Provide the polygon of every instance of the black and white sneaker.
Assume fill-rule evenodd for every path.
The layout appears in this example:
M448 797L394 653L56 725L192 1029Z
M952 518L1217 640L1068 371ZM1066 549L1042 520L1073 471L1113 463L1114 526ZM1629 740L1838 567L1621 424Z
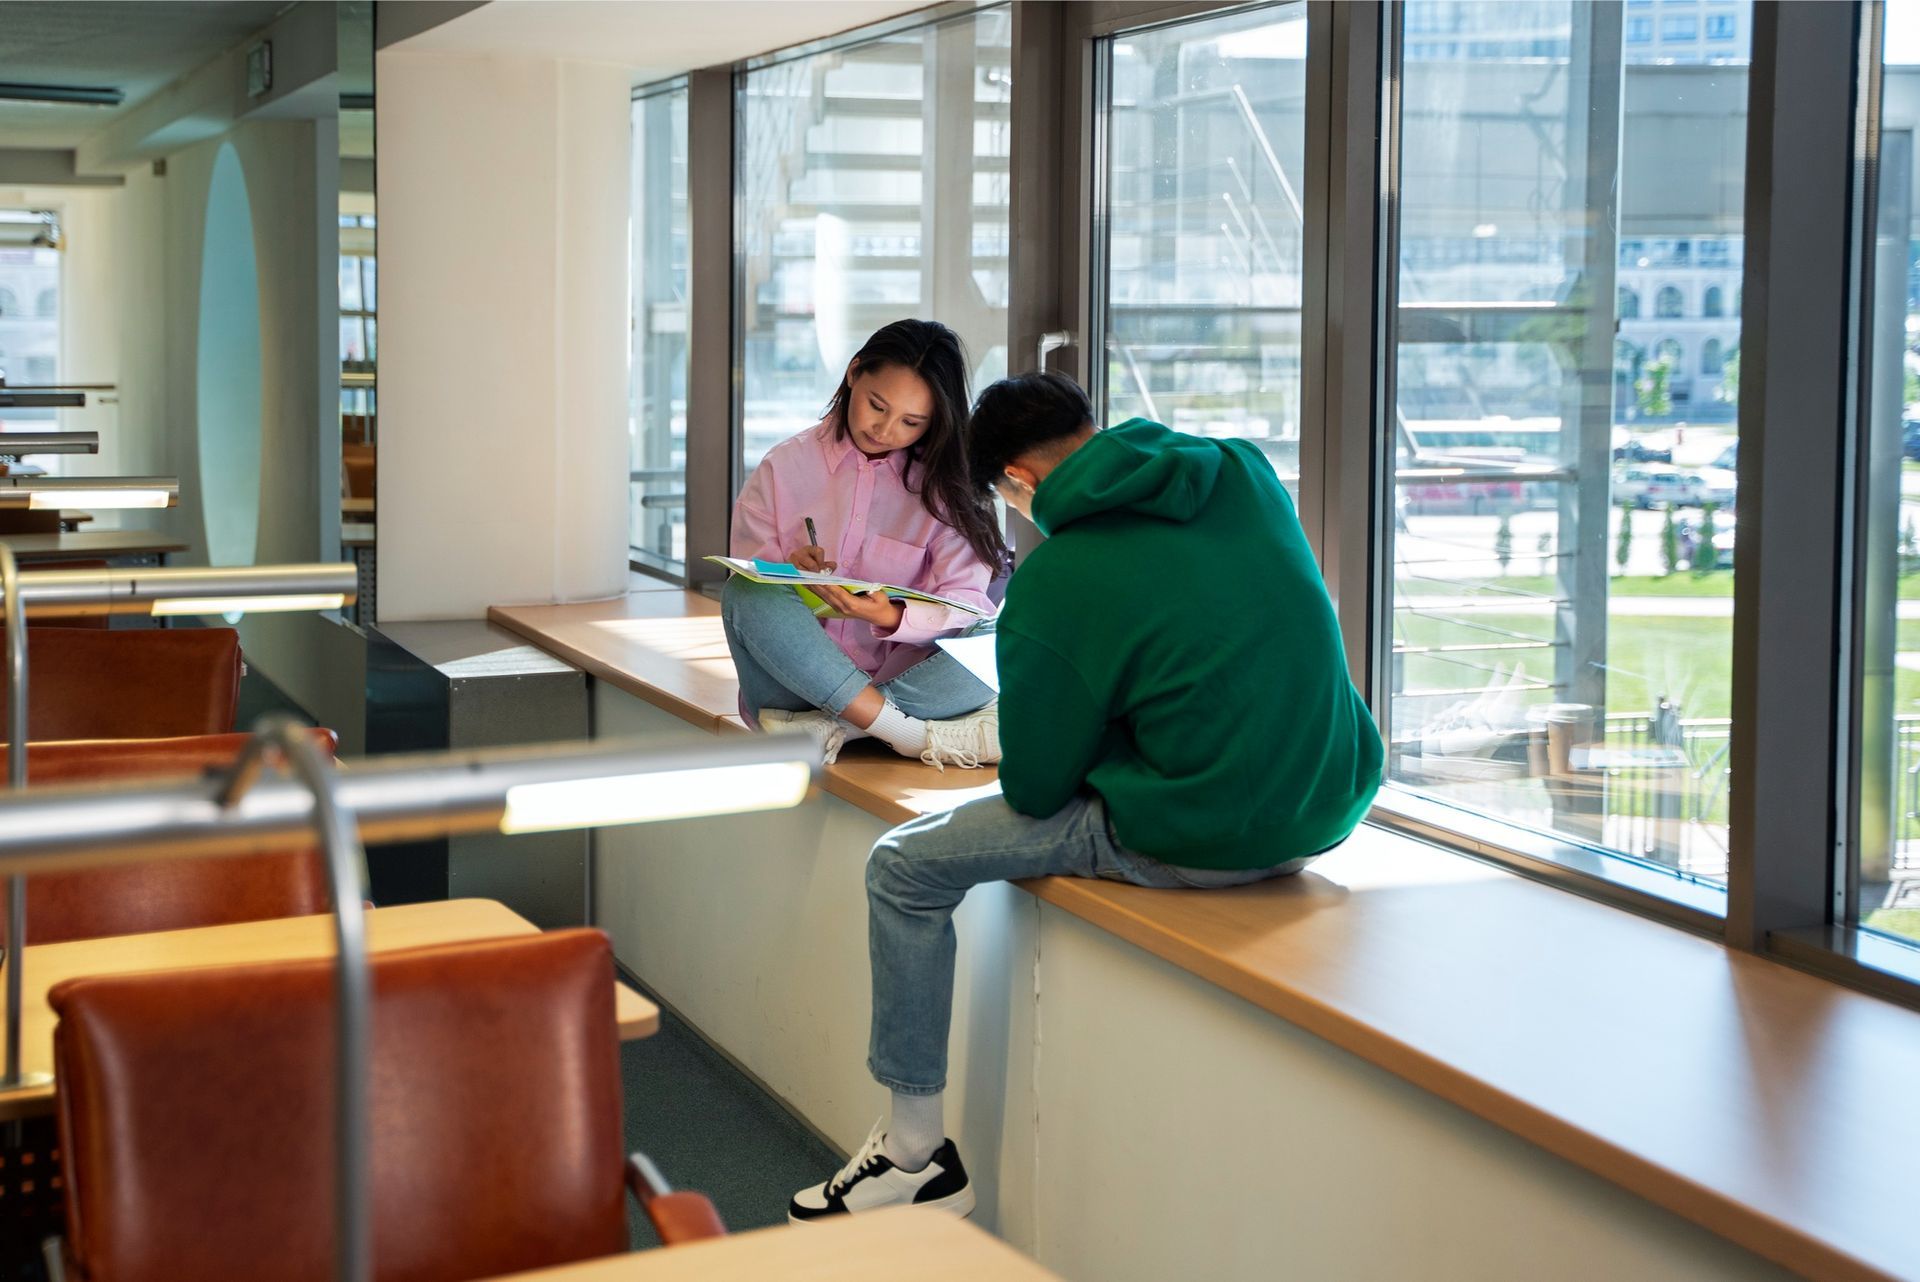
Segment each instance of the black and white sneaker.
M798 1224L895 1205L913 1205L945 1210L963 1217L973 1212L975 1196L952 1139L945 1139L922 1171L910 1173L900 1170L884 1152L884 1121L877 1123L865 1143L830 1181L803 1190L790 1201L789 1220Z

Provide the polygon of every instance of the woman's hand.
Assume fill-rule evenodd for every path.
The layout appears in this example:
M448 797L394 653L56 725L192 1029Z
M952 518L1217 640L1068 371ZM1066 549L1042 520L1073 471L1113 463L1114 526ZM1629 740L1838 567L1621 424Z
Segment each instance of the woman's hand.
M890 631L898 627L904 615L904 606L881 592L859 595L836 586L814 585L810 589L840 614L866 622L879 631Z
M788 556L789 562L804 571L819 573L829 573L837 568L837 563L826 560L826 552L824 548L814 545L809 545L791 551Z

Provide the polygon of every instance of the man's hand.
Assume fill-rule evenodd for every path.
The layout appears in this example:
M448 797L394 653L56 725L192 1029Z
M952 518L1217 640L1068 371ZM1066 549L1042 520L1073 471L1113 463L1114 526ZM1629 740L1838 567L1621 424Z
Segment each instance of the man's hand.
M804 571L819 573L829 573L837 568L837 563L826 560L826 552L824 548L814 545L809 545L791 551L788 555L789 562Z
M836 586L814 585L809 588L840 614L866 622L881 631L889 631L899 626L904 614L904 606L881 592L859 595Z

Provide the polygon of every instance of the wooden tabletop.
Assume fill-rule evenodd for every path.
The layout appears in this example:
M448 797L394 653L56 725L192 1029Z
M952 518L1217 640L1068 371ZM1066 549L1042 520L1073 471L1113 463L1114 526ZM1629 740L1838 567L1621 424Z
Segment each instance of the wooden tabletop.
M585 671L695 725L721 733L745 732L738 714L738 684L716 602L697 593L682 591L636 591L609 600L565 605L495 606L488 611L489 620L521 635Z
M46 995L59 982L77 977L327 957L334 954L333 919L325 914L166 932L100 938L28 947L25 951L22 1063L25 1072L51 1072L54 1017ZM407 905L372 910L367 916L369 947L374 952L536 933L538 928L497 901L470 899ZM658 1031L659 1011L649 1000L622 984L616 986L616 1016L622 1040L638 1039ZM0 1121L52 1112L54 1088L50 1084L0 1094Z
M742 733L746 728L738 713L739 687L715 602L694 592L663 585L604 601L565 605L492 607L488 618L590 674L690 723L718 733ZM880 745L859 741L845 748L838 763L824 771L824 789L890 823L899 823L998 792L996 769L939 769L901 757Z
M513 1282L678 1282L683 1279L722 1282L889 1282L907 1275L917 1282L975 1282L980 1279L1038 1282L1057 1277L974 1225L946 1213L902 1207L852 1216L824 1225L776 1227L708 1241L605 1258L569 1266L513 1275Z
M72 532L4 535L0 540L10 546L18 557L110 557L128 555L163 555L187 550L188 544L174 537L144 530L96 530Z

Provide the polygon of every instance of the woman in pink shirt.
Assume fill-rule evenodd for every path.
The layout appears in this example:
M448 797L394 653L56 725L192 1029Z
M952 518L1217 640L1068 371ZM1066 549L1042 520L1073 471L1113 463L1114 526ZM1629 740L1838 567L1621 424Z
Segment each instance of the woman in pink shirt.
M957 335L936 321L900 320L881 329L856 353L820 424L773 447L750 477L735 506L730 553L911 588L977 604L991 616L988 585L1009 559L992 511L978 502L968 477L964 435L968 413L967 361ZM846 740L872 735L901 753L937 764L977 765L999 759L994 693L932 641L964 631L977 617L950 607L823 587L817 591L842 617L820 620L792 588L734 578L724 587L723 621L741 685L743 712L766 729L789 727L813 734L830 763Z

